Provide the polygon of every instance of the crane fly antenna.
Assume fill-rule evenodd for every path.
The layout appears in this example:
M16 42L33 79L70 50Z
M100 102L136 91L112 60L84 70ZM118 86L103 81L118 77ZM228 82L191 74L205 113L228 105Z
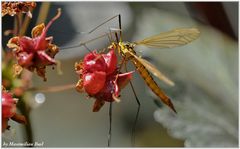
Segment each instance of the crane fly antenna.
M108 147L110 147L111 143L111 135L112 131L111 133L112 123L112 102L110 102L109 111L109 127L108 140Z
M93 32L103 25L112 20L120 15L119 13L118 15L116 15L103 22L97 26L95 27L91 30L87 32L80 32L84 34L89 34Z
M131 142L133 148L135 145L135 135L136 127L139 116L140 108L141 106L140 101L137 96L136 92L134 88L131 79L130 81L130 85L135 97L135 101L136 100L138 105L137 110L137 111L134 122L132 129L131 136ZM125 65L125 70L128 71L127 69L126 62Z
M110 28L109 30L110 34L108 35L109 43L110 45L113 40L112 36L112 32Z

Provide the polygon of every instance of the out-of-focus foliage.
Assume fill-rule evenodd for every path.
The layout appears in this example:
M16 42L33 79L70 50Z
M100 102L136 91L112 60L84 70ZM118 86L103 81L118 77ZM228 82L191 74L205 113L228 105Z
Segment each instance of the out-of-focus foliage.
M2 72L2 85L15 97L19 99L17 103L17 113L18 113L25 116L26 111L29 111L31 108L36 107L36 103L34 103L32 99L31 92L27 92L25 89L32 85L31 84L30 79L31 81L31 73L27 71L24 70L20 77L14 76L14 64L16 64L16 62L13 57L12 53L9 51L2 51L3 60L2 61L2 68L1 66ZM10 142L16 139L17 137L23 135L20 133L16 134L17 130L16 127L24 129L23 128L27 125L20 125L14 121L10 120L9 121L8 123L10 127L9 131L7 128L2 135L2 140L5 142ZM28 126L30 125L28 122Z
M139 24L136 36L138 39L148 35L178 27L198 27L201 32L200 38L191 44L179 48L158 50L145 48L144 54L152 58L160 66L159 69L167 67L169 71L168 72L163 70L175 82L176 86L173 88L164 88L174 100L174 104L178 113L176 116L167 108L163 106L163 107L155 112L154 116L157 121L165 126L173 137L185 139L185 146L190 147L234 147L238 146L238 61L238 52L237 44L224 35L213 29L208 27L198 25L194 22L180 17L171 15L169 12L159 11L154 9L142 10L147 11L149 15L143 15L141 19L137 24Z
M15 87L19 87L22 86L22 83L20 79L13 76L13 66L15 62L14 61L12 58L12 54L10 52L6 52L2 51L2 52L4 59L2 62L2 84L7 90L11 89Z

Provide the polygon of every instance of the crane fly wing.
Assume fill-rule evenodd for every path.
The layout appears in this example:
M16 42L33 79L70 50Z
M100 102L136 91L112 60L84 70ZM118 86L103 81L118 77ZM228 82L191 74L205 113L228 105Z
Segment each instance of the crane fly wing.
M174 82L172 81L164 75L152 64L146 60L137 56L134 54L130 52L129 52L134 58L140 62L141 62L141 64L145 67L154 75L161 80L167 84L171 86L174 86Z
M200 31L196 28L179 28L181 29L177 29L162 33L158 34L159 35L152 36L140 41L134 42L137 45L144 45L153 48L171 48L187 44L198 38L200 34Z

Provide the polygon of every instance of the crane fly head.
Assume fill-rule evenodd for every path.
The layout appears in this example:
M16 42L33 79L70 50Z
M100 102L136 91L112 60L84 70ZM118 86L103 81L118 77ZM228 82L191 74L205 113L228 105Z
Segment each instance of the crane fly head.
M126 59L130 59L129 58L133 56L129 53L136 54L136 52L134 50L135 44L134 43L126 42L119 42L118 44L119 50L122 56L126 58Z

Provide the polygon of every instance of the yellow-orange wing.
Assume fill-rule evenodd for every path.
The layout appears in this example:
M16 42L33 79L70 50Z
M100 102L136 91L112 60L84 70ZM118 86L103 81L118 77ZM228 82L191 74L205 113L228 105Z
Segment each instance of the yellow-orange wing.
M166 32L161 33L157 35L149 37L145 39L140 41L134 42L137 45L143 45L148 47L157 48L171 48L187 44L198 38L200 34L200 31L196 28L179 28L181 29L177 29Z
M148 70L155 76L159 79L161 80L168 85L173 86L175 85L173 81L172 81L159 71L156 67L157 66L155 66L146 60L137 56L131 52L129 52L131 55L145 67L146 67L147 71Z

